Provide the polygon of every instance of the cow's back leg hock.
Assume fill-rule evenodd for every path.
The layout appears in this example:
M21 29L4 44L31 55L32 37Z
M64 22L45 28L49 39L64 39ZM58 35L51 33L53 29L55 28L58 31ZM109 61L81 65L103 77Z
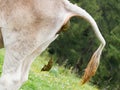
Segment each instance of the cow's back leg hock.
M10 68L8 65L9 70L7 69L6 68L7 63L11 63L12 62L7 62L5 61L3 66L3 70L2 75L0 79L0 90L16 90L16 89L18 86L21 76L21 69L22 63L19 63L19 65L15 66L16 69ZM14 65L12 66L14 67ZM7 57L6 56L6 58L7 58Z

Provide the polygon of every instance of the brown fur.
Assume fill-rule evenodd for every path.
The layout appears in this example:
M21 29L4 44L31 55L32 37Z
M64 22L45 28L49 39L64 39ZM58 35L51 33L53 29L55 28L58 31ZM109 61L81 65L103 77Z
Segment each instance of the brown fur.
M96 51L91 58L90 62L88 64L86 69L85 70L84 77L83 75L82 80L81 84L83 84L90 80L91 77L95 75L96 72L99 65L101 52L101 49L97 48L99 49L97 50Z
M63 32L67 30L70 26L70 22L69 20L66 24L61 27L61 29L55 34L60 34L58 33Z

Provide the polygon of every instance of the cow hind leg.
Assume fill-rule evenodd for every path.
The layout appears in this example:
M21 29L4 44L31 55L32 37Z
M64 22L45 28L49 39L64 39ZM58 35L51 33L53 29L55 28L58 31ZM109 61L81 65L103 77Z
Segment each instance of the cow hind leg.
M18 56L19 57L15 57L13 53L11 51L13 50L9 49L11 50L6 50L5 59L3 67L3 70L2 75L0 79L0 90L18 90L22 85L28 78L29 70L32 63L35 58L43 51L47 48L50 43L56 39L58 35L57 35L55 36L54 36L42 43L35 49L34 48L33 52L30 52L32 53L26 56L23 56L27 58L24 58L24 59ZM16 53L15 51L14 53ZM16 60L17 58L17 62Z
M39 46L26 58L22 64L22 76L21 81L22 83L28 80L28 78L30 67L35 58L43 52L48 46L48 45L58 37L58 35L54 36L56 37L53 37L41 44L39 45L41 46Z
M19 83L21 76L21 68L22 64L20 64L16 69L16 70L6 73L2 73L2 75L0 79L0 90L17 90L19 88L19 84L21 83Z

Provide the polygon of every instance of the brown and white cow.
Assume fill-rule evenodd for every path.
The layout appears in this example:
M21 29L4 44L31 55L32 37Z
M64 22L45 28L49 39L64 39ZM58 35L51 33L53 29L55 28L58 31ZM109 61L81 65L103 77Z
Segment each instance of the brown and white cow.
M90 77L94 75L99 64L99 59L102 51L105 45L105 41L100 32L96 23L92 17L83 9L79 7L76 5L74 5L67 0L0 0L0 26L1 30L0 37L1 35L0 42L1 42L0 47L4 46L6 53L5 51L5 56L2 73L0 80L0 90L18 90L21 86L28 78L29 70L31 65L35 58L39 55L47 48L49 44L55 40L58 37L59 33L58 33L64 25L66 25L70 18L74 16L77 16L84 19L91 24L95 33L97 37L101 43L99 47L95 52L92 57L92 58L85 71L85 73L83 77L83 82L81 83L84 83L89 80ZM3 37L3 41L2 43L2 39Z

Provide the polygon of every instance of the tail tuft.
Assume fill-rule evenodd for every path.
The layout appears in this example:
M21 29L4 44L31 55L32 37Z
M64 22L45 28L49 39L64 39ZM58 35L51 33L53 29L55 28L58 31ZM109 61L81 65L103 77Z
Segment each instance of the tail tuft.
M82 78L82 82L81 83L82 85L89 81L91 77L95 75L96 72L99 65L100 57L101 53L98 49L93 55L89 63L88 64L86 70L85 68L85 72Z

